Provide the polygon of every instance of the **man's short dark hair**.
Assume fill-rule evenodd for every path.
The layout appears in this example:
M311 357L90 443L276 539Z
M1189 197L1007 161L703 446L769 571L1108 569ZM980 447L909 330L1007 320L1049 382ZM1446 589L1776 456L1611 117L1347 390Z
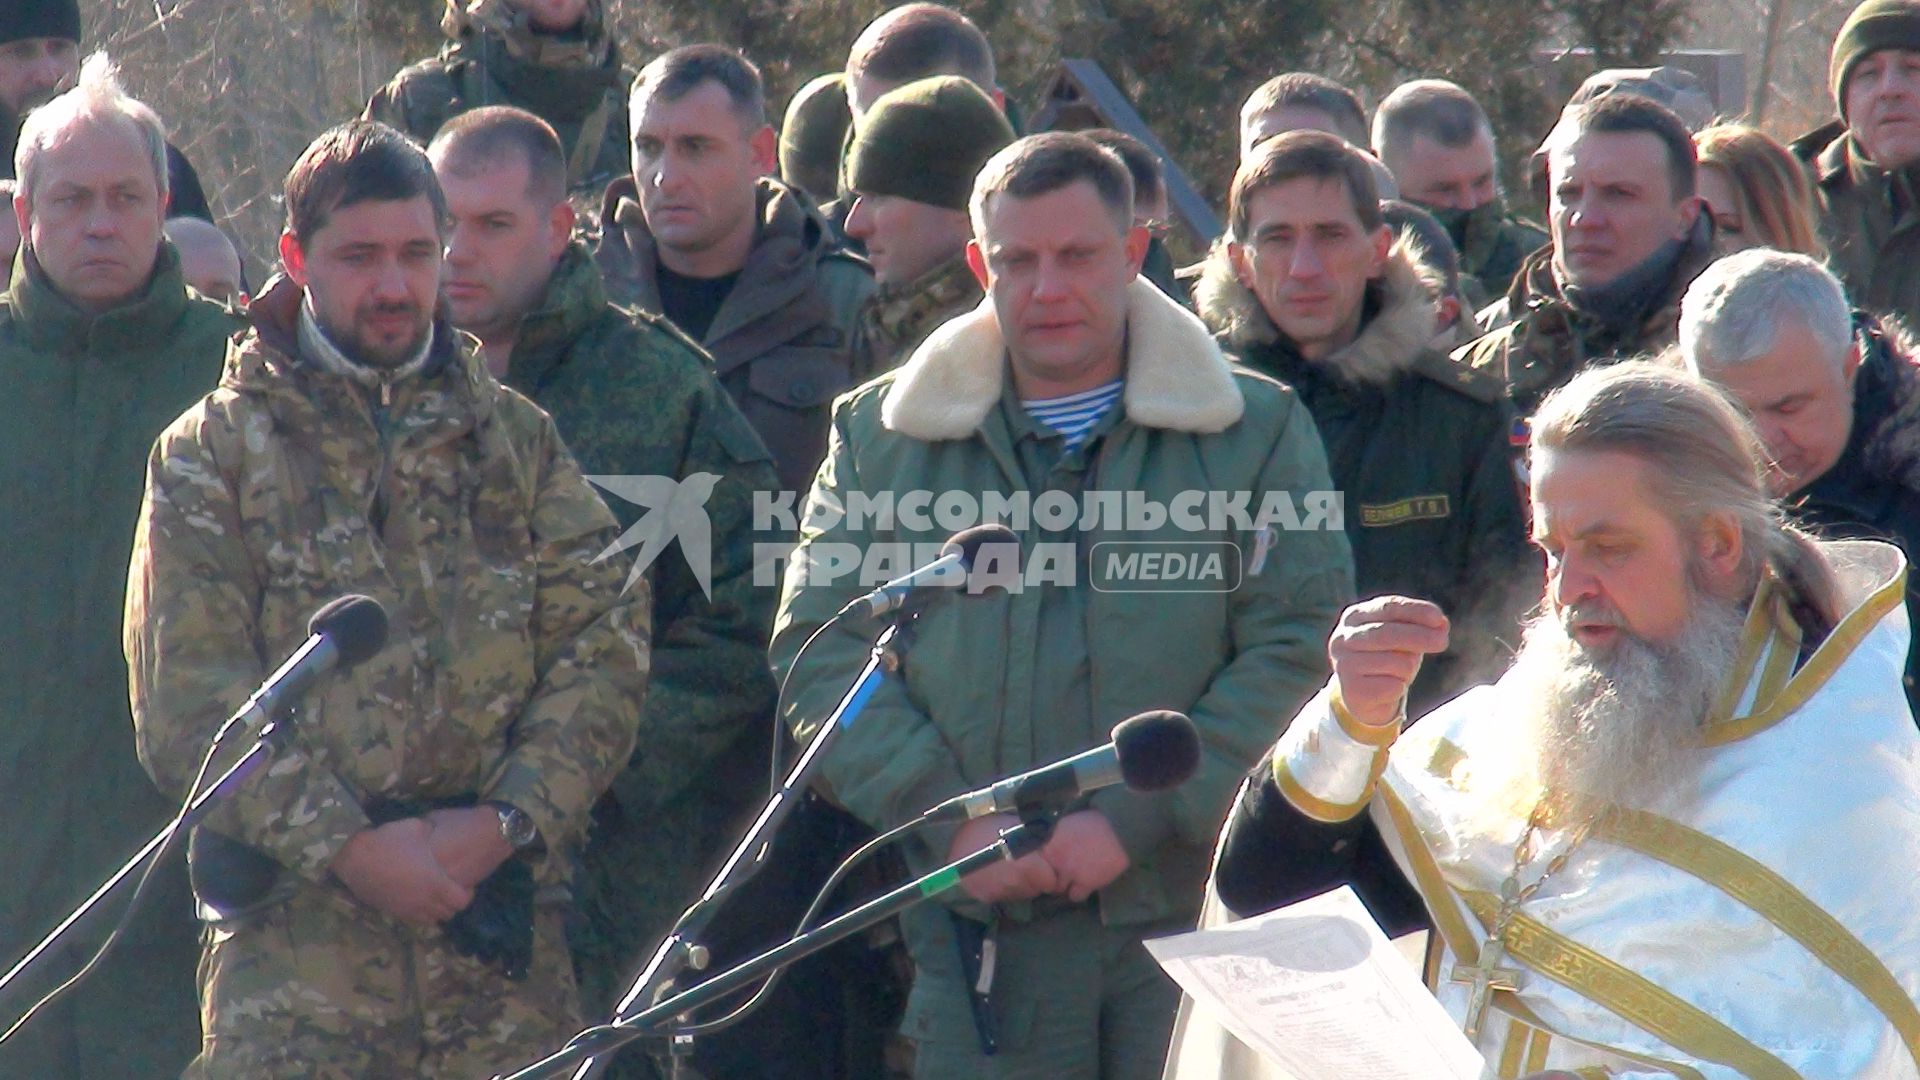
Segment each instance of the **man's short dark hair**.
M976 237L985 238L984 222L989 201L1001 194L1025 199L1046 195L1082 181L1090 183L1122 233L1133 225L1133 191L1130 174L1118 155L1084 135L1071 132L1050 132L1020 138L989 159L976 178L969 207Z
M1361 225L1369 231L1378 229L1383 223L1372 161L1366 153L1337 136L1316 130L1300 129L1281 134L1261 144L1238 168L1229 193L1230 235L1237 243L1250 243L1250 202L1257 193L1298 178L1342 182Z
M1643 133L1654 135L1663 143L1668 161L1672 197L1675 201L1695 195L1697 180L1697 152L1691 133L1682 120L1670 109L1648 98L1633 94L1608 94L1567 111L1547 141L1549 165L1554 152L1585 133L1620 134Z
M567 198L567 165L557 133L544 119L514 106L488 106L462 113L443 126L428 147L429 158L439 157L443 167L457 175L467 176L514 161L525 162L528 171L527 196L541 205L550 206Z
M1377 108L1372 129L1372 147L1384 158L1391 147L1395 152L1410 145L1415 136L1423 136L1444 147L1456 149L1467 146L1479 133L1486 132L1492 138L1492 126L1482 106L1468 91L1454 83L1438 79L1421 79L1402 84L1390 93Z
M298 240L305 242L326 225L334 212L368 201L405 201L425 196L431 205L437 226L444 236L448 215L446 198L424 151L401 132L378 121L353 119L324 132L307 147L288 174L284 188L288 231Z
M1164 178L1160 158L1140 140L1124 132L1105 127L1081 132L1088 138L1116 154L1126 167L1133 182L1134 199L1136 203L1156 200L1164 190Z
M871 22L851 46L845 73L849 80L869 77L889 83L902 83L942 74L956 74L990 91L995 88L997 75L991 46L984 34L965 14L935 3L912 3L889 11Z
M630 99L636 106L644 99L656 97L668 102L678 101L708 82L720 85L727 94L733 110L748 130L757 130L767 124L764 84L760 70L739 51L723 45L709 43L687 46L664 53L646 65L635 78Z
M1339 134L1358 147L1368 143L1368 126L1364 108L1355 92L1336 81L1311 72L1291 72L1274 77L1255 90L1248 98L1241 111L1242 129L1251 118L1287 107L1311 108L1328 115L1340 130Z

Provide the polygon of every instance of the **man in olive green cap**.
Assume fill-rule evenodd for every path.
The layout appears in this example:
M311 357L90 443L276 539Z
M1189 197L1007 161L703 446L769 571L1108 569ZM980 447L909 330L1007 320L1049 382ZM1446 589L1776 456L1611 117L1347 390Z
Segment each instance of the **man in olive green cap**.
M817 76L796 92L790 101L781 125L778 154L780 179L801 190L819 206L836 199L842 150L846 143L852 119L842 71Z
M964 259L972 231L966 205L979 167L1015 138L1010 125L993 100L975 84L958 76L938 76L901 86L881 96L860 120L848 157L847 179L854 198L845 226L849 235L864 244L879 287L864 308L855 347L859 371L878 372L893 367L942 323L977 306L985 294Z
M1831 264L1857 307L1910 320L1920 316L1920 231L1912 227L1920 220L1906 175L1920 156L1920 0L1868 0L1851 13L1832 46L1828 80L1839 116L1827 125L1795 141L1792 149L1810 166L1819 213L1819 231Z

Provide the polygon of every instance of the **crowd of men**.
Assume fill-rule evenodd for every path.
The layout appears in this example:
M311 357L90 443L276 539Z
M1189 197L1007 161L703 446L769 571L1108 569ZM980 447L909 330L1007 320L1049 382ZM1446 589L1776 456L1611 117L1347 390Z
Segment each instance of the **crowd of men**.
M1099 745L1130 714L1177 708L1200 736L1198 769L1172 791L1095 790L1060 806L1045 844L798 966L738 1025L603 1060L614 1077L1267 1077L1272 1066L1189 1012L1142 942L1351 884L1388 931L1432 934L1428 983L1499 1076L1920 1077L1920 793L1909 553L1920 538L1920 278L1912 171L1920 161L1920 0L1865 0L1831 45L1834 123L1788 146L1714 117L1696 83L1676 68L1604 71L1580 87L1526 167L1547 209L1544 229L1510 212L1488 113L1453 82L1414 79L1377 104L1316 73L1279 73L1246 97L1224 233L1194 266L1175 268L1162 162L1119 131L1024 133L984 34L953 8L914 2L882 14L776 118L753 60L728 44L687 44L631 68L598 0L452 0L441 55L409 67L290 164L277 272L255 288L163 123L85 43L77 0L24 0L0 10L0 118L11 278L0 298L0 597L0 789L8 792L0 944L18 958L252 741L221 726L342 594L374 597L390 625L380 650L304 693L293 734L157 869L101 967L0 1042L0 1074L41 1077L490 1077L544 1056L614 1008L763 802L769 778L828 727L881 629L846 610L965 526L1000 520L1019 538L1018 571L910 608L894 655L753 880L716 915L689 981L786 937L840 858L946 799ZM836 906L999 843L1011 810L914 828ZM1228 554L1224 577L1151 583L1116 576L1111 551ZM84 923L0 1015L7 1025L108 941L111 917Z

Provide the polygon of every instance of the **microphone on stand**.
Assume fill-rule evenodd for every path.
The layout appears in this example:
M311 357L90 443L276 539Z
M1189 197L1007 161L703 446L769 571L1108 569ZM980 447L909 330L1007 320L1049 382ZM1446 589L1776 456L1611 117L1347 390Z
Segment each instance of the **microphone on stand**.
M1123 783L1132 791L1148 793L1171 789L1186 781L1198 767L1201 744L1190 718L1178 712L1156 709L1124 720L1113 729L1111 741L1093 749L949 799L923 813L923 823L972 819L996 813L1019 813L1032 808L1068 802L1084 793Z
M942 547L940 556L936 560L895 579L848 603L836 616L858 615L865 618L876 618L896 611L924 588L964 585L977 559L983 552L990 556L1018 558L1019 538L1009 527L998 524L983 524L956 533Z

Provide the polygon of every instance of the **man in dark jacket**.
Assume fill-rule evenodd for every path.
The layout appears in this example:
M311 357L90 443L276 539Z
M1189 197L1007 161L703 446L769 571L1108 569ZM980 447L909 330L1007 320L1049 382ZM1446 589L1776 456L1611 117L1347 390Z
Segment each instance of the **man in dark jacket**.
M424 144L449 120L465 111L489 105L516 105L548 121L560 136L566 153L568 186L590 204L596 194L626 170L629 144L626 92L630 77L606 21L602 0L449 0L441 25L448 39L438 55L405 68L369 100L364 116L395 126Z
M1216 247L1197 291L1202 315L1242 363L1295 387L1326 444L1334 485L1345 493L1345 526L1355 558L1357 595L1415 595L1440 604L1455 620L1450 650L1425 664L1415 685L1413 706L1424 709L1498 673L1518 636L1520 617L1539 595L1540 566L1528 547L1518 493L1508 461L1510 424L1499 379L1450 359L1430 346L1440 324L1439 288L1404 239L1396 242L1383 221L1366 155L1327 133L1300 130L1270 139L1242 164L1230 191L1231 242Z
M716 374L771 451L784 490L805 491L826 450L829 402L865 376L854 367L852 344L860 307L874 287L864 262L840 249L825 221L804 197L769 176L775 169L775 136L767 121L760 73L741 54L717 45L699 45L670 51L643 68L633 88L634 173L609 187L602 206L606 222L596 255L612 299L667 319L711 354Z
M0 9L0 179L14 176L16 138L26 112L73 84L79 72L82 23L77 0L15 0ZM210 207L199 178L183 154L170 144L165 147L168 176L167 192L172 215L212 220Z
M1911 118L1920 105L1920 4L1912 0L1867 0L1852 12L1831 46L1828 82L1839 118L1795 141L1792 149L1809 166L1819 207L1819 231L1830 261L1857 307L1910 320L1920 319L1920 247L1911 171L1920 158L1920 137Z
M0 936L11 964L165 823L175 808L144 776L135 752L118 628L147 455L156 434L217 383L228 337L241 325L227 310L188 294L176 251L162 236L168 178L154 166L164 132L150 108L124 96L108 71L90 67L77 86L36 111L22 131L24 182L8 209L24 220L25 239L9 290L0 299L0 371L8 389L0 427L0 486L8 501L0 520L0 591L10 612L0 633L0 787L20 809L5 826L8 870L0 880ZM139 917L104 966L0 1049L0 1072L59 1080L176 1075L200 1043L192 974L198 936L181 860L162 866ZM98 919L53 957L48 976L8 1003L7 1024L32 1000L72 973L108 932Z
M1689 282L1712 260L1711 228L1695 192L1697 162L1690 132L1674 113L1648 98L1612 93L1566 113L1548 140L1551 244L1526 258L1506 297L1514 321L1465 346L1459 357L1504 379L1521 416L1529 416L1542 398L1584 368L1659 350L1673 343L1680 297Z
M1912 344L1895 327L1870 316L1850 316L1842 284L1824 267L1805 256L1755 249L1721 259L1698 278L1682 302L1679 351L1690 370L1722 386L1745 406L1772 459L1769 487L1798 522L1836 537L1889 539L1908 552L1920 551L1920 373ZM1904 679L1909 702L1920 701L1920 650L1911 651ZM1920 614L1920 585L1909 579L1909 614Z

